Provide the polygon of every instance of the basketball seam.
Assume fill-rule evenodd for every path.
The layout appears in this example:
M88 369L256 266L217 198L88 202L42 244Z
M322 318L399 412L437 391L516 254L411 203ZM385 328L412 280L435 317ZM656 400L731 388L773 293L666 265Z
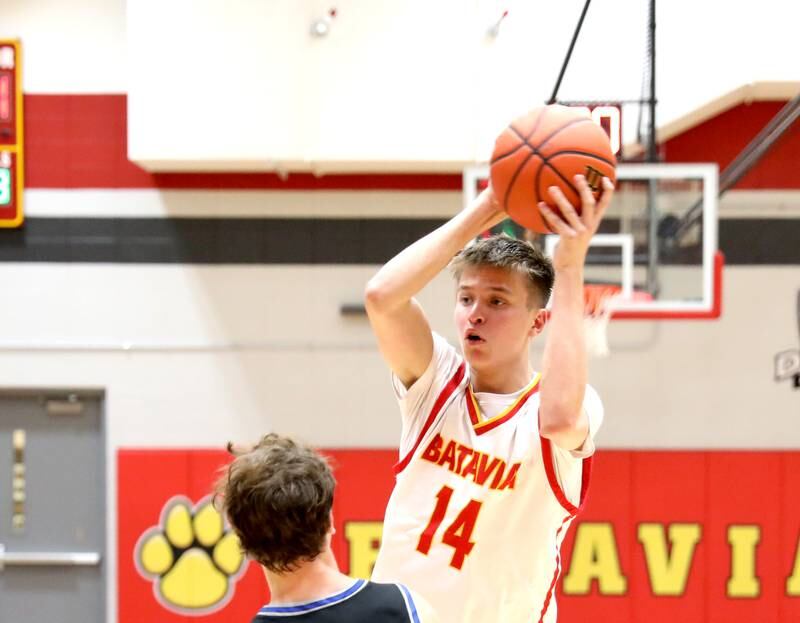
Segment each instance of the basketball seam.
M547 137L543 141L539 143L538 148L541 149L549 141L553 138L559 133L563 130L579 123L585 122L589 122L594 123L591 118L581 118L569 122L560 127Z
M505 210L507 211L508 201L509 196L514 184L516 181L522 168L526 165L531 158L535 156L541 157L540 155L535 153L532 151L517 168L514 173L510 181L505 194L503 201L503 205Z
M586 152L578 150L563 150L549 155L545 160L548 161L555 157L563 154L567 154L580 155L593 158L609 165L610 166L615 167L615 163L594 154L590 152Z
M543 159L543 166L546 166L550 169L574 192L580 197L580 193L578 189L557 169L549 163L547 159Z
M543 201L543 200L539 193L539 185L540 181L541 173L545 165L550 166L547 163L546 159L543 158L542 164L537 171L534 183L534 189L539 200L539 201ZM554 233L553 230L542 214L542 222L549 232ZM535 209L539 209L539 205L535 205Z
M543 146L560 132L568 127L584 121L592 121L592 119L580 119L574 120L562 126L548 136L536 147L528 142L530 138L536 131L540 123L546 112L546 108L538 117L536 122L533 128L527 136L523 136L511 123L508 127L522 142L511 150L494 158L489 164L492 165L503 159L508 157L514 154L524 145L533 151L534 154L540 155L539 150ZM565 150L557 153L571 153L585 155L591 155L584 152ZM600 157L595 158L610 165L615 166L614 164Z
M538 149L529 143L528 139L536 133L536 130L539 123L537 118L536 125L527 136L522 136L522 133L513 126L509 124L508 129L512 131L522 142L509 152L498 157L492 161L492 164L502 159L515 153L520 147L525 146L538 156L543 158ZM544 113L538 116L541 118Z
M490 165L493 165L504 159L513 155L518 152L518 150L524 146L530 147L530 145L524 141L521 143L512 150L507 153L501 155L497 157L491 161Z
M538 116L534 126L526 137L523 137L519 131L513 125L513 123L508 126L517 136L523 140L523 144L527 145L531 152L519 166L514 173L506 191L503 201L504 210L507 212L508 204L508 198L521 170L534 155L544 160L538 150L529 144L528 140L536 131L547 112L547 108L543 108ZM518 148L522 146L521 144Z
M512 126L508 127L523 141L519 147L521 147L524 145L528 146L536 155L541 155L536 147L529 142L528 142L530 138L536 130L536 128L526 137L522 136L522 135L517 129Z
M499 155L490 162L490 166L501 160L516 153L524 145L528 146L537 156L539 151L531 145L528 140L537 130L542 119L546 113L546 109L543 109L539 115L532 129L526 138L514 127L513 122L507 126L522 142L507 153Z
M528 135L523 138L521 134L513 127L513 123L508 126L522 138L525 143L528 144L528 141L535 133L547 112L547 108L543 108L536 121L534 126L528 134Z
M500 155L495 158L491 160L490 165L494 165L501 160L513 155L522 147L528 144L523 141L518 145L508 152Z

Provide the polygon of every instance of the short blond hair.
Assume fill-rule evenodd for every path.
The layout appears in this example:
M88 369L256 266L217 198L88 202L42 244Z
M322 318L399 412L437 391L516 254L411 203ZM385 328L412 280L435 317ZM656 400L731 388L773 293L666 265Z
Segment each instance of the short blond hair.
M488 266L518 271L526 277L529 289L529 307L545 307L550 297L554 282L554 271L552 263L539 249L529 242L502 234L474 241L455 256L450 265L453 276L458 282L466 267Z

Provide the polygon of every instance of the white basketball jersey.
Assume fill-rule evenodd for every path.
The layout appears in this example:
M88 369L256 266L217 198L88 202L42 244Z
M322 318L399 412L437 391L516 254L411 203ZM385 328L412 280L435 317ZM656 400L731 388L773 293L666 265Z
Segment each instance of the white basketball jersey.
M560 571L560 545L570 524L580 508L588 486L594 435L602 419L602 407L595 391L587 385L584 407L589 417L590 435L580 451L566 452L539 435L538 416L540 375L536 374L527 387L513 395L472 394L468 366L456 350L438 335L434 335L434 354L429 368L407 392L395 377L395 385L403 416L403 434L395 486L386 510L381 548L374 568L373 580L400 582L414 589L430 602L443 623L532 622L549 623L556 621L555 588Z

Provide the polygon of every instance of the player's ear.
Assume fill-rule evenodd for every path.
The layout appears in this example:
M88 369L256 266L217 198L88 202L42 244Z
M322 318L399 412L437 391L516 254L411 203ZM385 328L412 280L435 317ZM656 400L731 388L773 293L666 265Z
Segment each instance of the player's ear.
M532 338L540 334L543 330L546 324L548 316L548 312L544 308L540 308L537 312L533 322L530 329L529 336Z

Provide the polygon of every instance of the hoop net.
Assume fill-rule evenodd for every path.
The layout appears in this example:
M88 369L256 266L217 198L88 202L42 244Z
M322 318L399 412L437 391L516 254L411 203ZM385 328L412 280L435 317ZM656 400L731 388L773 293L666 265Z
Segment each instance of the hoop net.
M595 358L603 358L609 356L610 352L608 341L607 331L613 308L614 301L620 296L621 290L620 286L609 284L585 284L584 289L585 315L584 323L585 333L585 341L588 355Z

